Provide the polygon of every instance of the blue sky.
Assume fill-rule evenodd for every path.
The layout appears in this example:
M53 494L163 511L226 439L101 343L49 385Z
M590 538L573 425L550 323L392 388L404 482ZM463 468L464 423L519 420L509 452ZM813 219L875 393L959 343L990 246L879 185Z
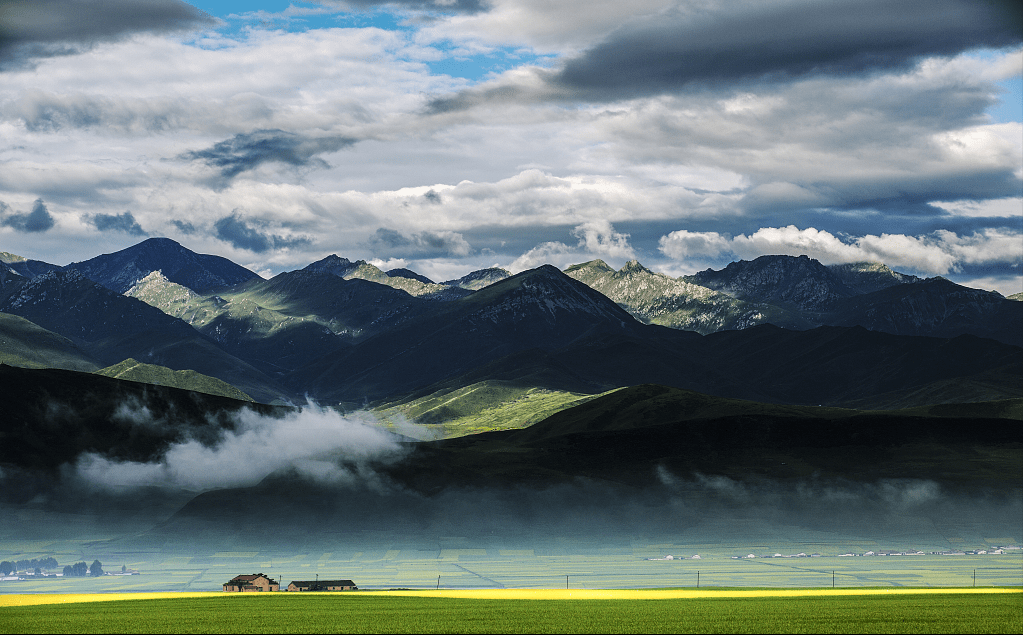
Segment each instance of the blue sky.
M560 267L600 257L617 268L634 257L656 271L679 275L769 253L808 254L828 264L872 259L914 275L936 275L1008 294L1023 291L1023 52L1016 3L767 0L755 2L520 0L289 2L280 1L84 0L74 5L58 0L13 0L0 46L0 238L2 250L60 264L123 248L147 236L168 236L197 251L223 255L267 275L303 266L331 253L448 279L494 264L516 271L548 262Z

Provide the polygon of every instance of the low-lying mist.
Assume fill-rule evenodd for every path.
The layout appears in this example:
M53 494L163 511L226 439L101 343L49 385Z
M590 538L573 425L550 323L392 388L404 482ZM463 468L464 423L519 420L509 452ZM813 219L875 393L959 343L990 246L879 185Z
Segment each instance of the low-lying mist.
M373 425L376 421L370 413L358 412L344 415L311 403L282 417L264 415L245 408L231 415L231 427L222 431L214 441L191 438L171 445L159 460L150 462L125 461L113 459L96 452L84 452L74 464L66 467L65 480L72 480L84 486L116 493L147 487L201 491L220 488L252 486L274 472L289 470L314 481L348 483L368 478L371 473L367 466L372 463L398 460L406 449L397 436ZM148 410L123 408L118 411L121 417L133 417L140 426L155 425Z
M0 514L17 520L9 531L44 533L48 522L55 535L71 534L85 526L103 527L111 537L133 531L135 541L188 546L199 541L213 548L294 549L388 543L432 547L453 538L477 545L625 544L634 541L718 545L725 551L751 544L839 544L843 541L873 541L891 548L945 549L959 546L969 533L1020 538L1023 498L1019 481L996 490L925 478L806 477L771 478L723 464L729 474L669 468L657 461L630 463L628 469L598 460L587 478L564 472L546 481L529 457L545 449L501 449L497 444L475 452L473 466L493 460L493 478L478 471L460 471L457 451L417 453L418 444L387 430L368 412L341 413L312 404L299 409L217 411L204 421L183 422L155 412L137 400L127 400L111 410L110 423L131 433L105 451L89 447L52 473L7 467L0 474ZM132 436L169 440L129 459ZM501 478L503 466L511 465L517 474L541 475L526 481ZM271 530L240 533L236 528L268 526Z

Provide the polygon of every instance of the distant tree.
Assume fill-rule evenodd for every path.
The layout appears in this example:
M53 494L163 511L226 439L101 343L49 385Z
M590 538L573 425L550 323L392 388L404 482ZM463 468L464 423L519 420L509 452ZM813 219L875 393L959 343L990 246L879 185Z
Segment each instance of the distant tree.
M101 576L104 574L101 563L96 559L89 568L89 572L91 576L96 577Z
M88 571L88 565L83 561L73 565L73 575L77 577L83 577L87 575Z
M66 577L72 577L75 575L74 568L70 565L66 565L63 569L63 575Z
M59 566L58 562L54 557L49 557L40 561L40 566L45 569L54 569Z
M123 564L121 570L122 573L126 573L126 565Z
M9 575L11 573L15 570L15 563L10 561L2 561L0 564L0 573L5 576Z
M34 570L34 574L37 575L41 575L42 573L42 571L40 567L35 567Z

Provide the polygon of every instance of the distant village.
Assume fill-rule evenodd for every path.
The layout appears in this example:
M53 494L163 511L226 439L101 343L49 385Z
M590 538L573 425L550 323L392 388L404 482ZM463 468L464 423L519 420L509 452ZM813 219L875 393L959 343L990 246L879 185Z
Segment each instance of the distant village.
M59 565L55 558L50 557L38 560L0 561L0 581L23 581L30 578L47 578L116 576L139 575L139 571L122 565L119 571L104 571L101 561L95 560L91 565L81 562L64 566L60 572L54 571Z
M280 592L280 580L275 580L262 573L239 575L222 585L224 592ZM353 591L358 589L353 580L321 580L317 579L312 581L292 581L285 590L291 592L339 591Z

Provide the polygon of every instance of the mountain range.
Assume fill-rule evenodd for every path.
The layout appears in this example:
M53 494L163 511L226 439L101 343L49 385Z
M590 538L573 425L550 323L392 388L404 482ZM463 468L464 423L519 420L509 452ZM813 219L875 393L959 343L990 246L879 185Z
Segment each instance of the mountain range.
M11 315L51 334L43 351L57 346L62 353L37 353L33 364L95 370L131 359L179 371L190 370L225 381L258 401L288 403L308 396L332 405L389 402L486 381L516 382L522 386L591 394L642 383L656 383L719 395L783 403L908 404L912 394L933 401L937 391L926 387L945 381L944 401L1022 396L1001 377L1017 377L1023 334L1023 303L993 293L962 287L942 278L920 279L875 263L827 266L807 257L767 256L678 279L654 272L633 260L617 271L598 260L559 270L548 265L513 275L502 269L485 269L441 284L406 269L384 272L371 264L334 255L267 280L223 258L197 254L169 239L152 238L119 252L60 267L4 253L5 272L0 277L0 310L12 335L4 349L7 360L28 360ZM957 379L960 391L947 384Z
M496 267L440 283L407 269L386 270L335 255L267 280L225 259L197 254L168 239L151 239L117 253L62 267L4 253L0 274L0 505L47 505L77 512L100 503L135 510L141 500L166 501L174 513L131 544L192 544L198 534L232 550L244 543L235 528L286 517L291 528L283 542L323 540L323 527L338 527L331 540L374 534L383 525L427 543L445 536L518 536L527 542L570 533L634 531L637 521L667 535L677 530L679 505L726 518L740 508L756 515L775 512L751 502L748 492L759 492L808 526L882 522L894 515L890 491L924 482L980 500L1018 499L1023 383L1023 303L935 278L917 279L876 263L828 266L804 257L767 256L680 278L653 272L634 260L617 271L599 260L560 269L547 265L514 274ZM930 524L945 507L913 507Z

